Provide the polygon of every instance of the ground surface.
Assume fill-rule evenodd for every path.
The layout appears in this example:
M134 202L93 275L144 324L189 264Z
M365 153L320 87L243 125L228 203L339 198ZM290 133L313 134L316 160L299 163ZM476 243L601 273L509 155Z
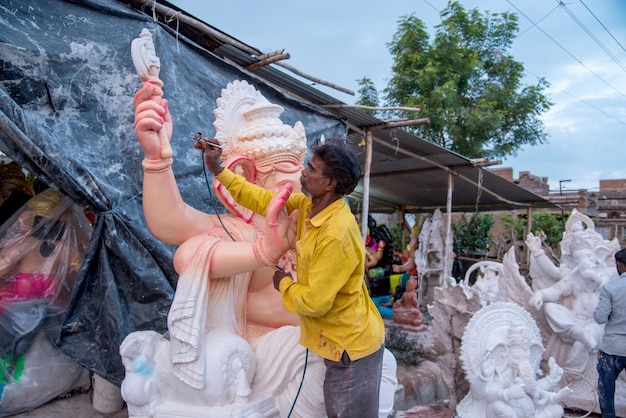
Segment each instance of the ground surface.
M447 395L447 390L438 379L438 366L433 361L425 361L418 367L411 366L407 367L399 366L397 375L400 383L404 386L402 393L398 392L396 398L396 406L399 410L395 412L394 418L455 418L455 412L446 408L444 399ZM92 407L91 392L76 392L68 396L56 399L31 411L13 415L15 418L96 418L100 417L111 418L128 418L128 413L125 407L121 410L111 413L101 413ZM419 346L423 348L432 344L432 336L429 331L416 333L413 335ZM601 414L589 414L584 411L567 411L563 418L600 418ZM425 324L429 325L429 319L426 314L425 319ZM394 325L386 320L386 326Z

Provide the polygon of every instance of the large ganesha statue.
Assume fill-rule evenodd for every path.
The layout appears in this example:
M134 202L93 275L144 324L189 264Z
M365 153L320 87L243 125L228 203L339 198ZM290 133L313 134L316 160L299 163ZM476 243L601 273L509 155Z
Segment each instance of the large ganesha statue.
M144 161L143 204L147 224L155 237L177 247L173 262L179 277L173 302L168 315L168 338L152 331L139 331L128 334L120 348L126 374L121 390L131 417L202 417L206 416L271 417L325 417L323 383L326 367L322 358L308 351L299 342L300 333L298 316L286 310L272 280L274 269L261 265L253 255L254 249L269 228L265 218L235 204L227 191L214 182L213 189L230 214L218 215L201 212L182 201L171 166L172 157L167 130L171 133L171 120L166 120L157 135L167 143L157 151L141 142L147 157ZM299 121L293 127L283 124L280 118L283 108L270 102L246 81L233 81L223 90L214 110L216 137L223 149L222 164L260 186L275 191L288 182L298 192L307 144L303 126ZM135 65L145 83L134 98L137 112L142 113L144 101L153 100L161 104L163 83L158 79L159 60L152 57L143 65ZM394 356L386 350L381 385L381 416L387 416L392 409L396 383ZM295 275L293 248L279 260L279 267ZM153 50L148 34L141 33L146 40L146 49ZM133 50L140 56L143 48L133 46Z

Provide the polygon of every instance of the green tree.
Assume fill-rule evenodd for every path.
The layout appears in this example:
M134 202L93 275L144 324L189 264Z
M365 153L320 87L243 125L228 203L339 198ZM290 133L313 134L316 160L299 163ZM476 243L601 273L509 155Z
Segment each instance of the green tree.
M357 81L360 87L357 92L358 98L355 103L358 105L375 107L379 107L379 101L378 92L372 80L366 77L361 78L363 79ZM373 116L377 116L377 110L363 109L364 112L368 113Z
M494 220L491 214L486 214L474 213L468 221L464 213L461 217L451 225L461 254L467 254L482 255L488 252L492 242L490 231L494 223Z
M563 236L563 221L569 217L569 212L565 213L563 217L559 214L554 214L543 210L541 211L533 212L532 219L532 232L543 231L546 236L545 243L551 247L555 252L559 253L559 245ZM528 223L526 214L514 218L507 214L502 214L501 219L507 227L512 229L516 235L516 239L520 241L524 241Z
M441 12L442 22L435 27L436 35L431 43L423 22L414 15L402 16L398 29L388 47L393 57L392 77L384 92L387 106L407 106L421 108L421 115L430 118L430 124L412 128L416 135L470 158L489 157L502 157L513 155L524 145L537 145L547 141L539 116L553 105L542 93L549 85L543 78L535 85L523 85L524 67L508 53L518 30L518 18L514 13L482 14L475 8L468 12L454 0ZM400 112L399 116L414 117Z

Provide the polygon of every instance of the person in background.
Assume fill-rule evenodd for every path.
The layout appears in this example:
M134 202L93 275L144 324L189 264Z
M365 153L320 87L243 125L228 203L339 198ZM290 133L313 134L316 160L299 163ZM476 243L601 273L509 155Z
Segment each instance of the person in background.
M344 197L353 191L359 180L361 171L358 160L342 140L322 140L315 143L311 150L312 155L301 175L302 193L295 193L288 197L285 207L289 213L298 210L296 245L297 262L296 269L297 281L289 274L278 270L274 275L274 287L281 292L284 305L300 316L301 344L324 359L327 368L324 381L324 400L328 417L378 417L379 393L382 370L385 333L383 321L369 295L363 278L365 270L365 246L358 226ZM228 189L236 202L260 214L264 213L274 193L254 185L220 165L221 149L207 145L206 164L220 183Z
M618 376L626 367L626 249L620 249L614 256L619 277L604 284L601 289L598 304L593 313L595 321L600 324L605 324L604 333L598 354L597 370L598 374L598 392L599 402L603 418L615 418L615 383Z

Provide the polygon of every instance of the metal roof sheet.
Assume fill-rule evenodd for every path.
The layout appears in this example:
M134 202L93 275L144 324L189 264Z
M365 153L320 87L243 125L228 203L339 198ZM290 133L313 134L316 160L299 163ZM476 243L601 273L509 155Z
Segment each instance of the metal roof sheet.
M449 174L453 178L452 211L470 211L505 210L528 207L539 208L554 208L558 207L545 199L483 168L474 165L471 160L418 137L401 128L372 131L373 144L369 194L370 213L403 210L407 212L429 212L437 208L444 208L447 203ZM360 145L368 128L379 127L384 122L357 108L342 107L345 103L323 92L277 65L271 64L255 69L252 74L272 86L300 100L325 110L351 127L348 132L347 143L359 156L363 170L365 166L365 147ZM162 16L161 21L209 52L238 67L245 68L258 62L261 52L163 0L155 3L151 0L126 1L137 8L164 5L193 20L190 24L172 19L172 14ZM363 180L351 196L351 203L357 207L364 193Z

